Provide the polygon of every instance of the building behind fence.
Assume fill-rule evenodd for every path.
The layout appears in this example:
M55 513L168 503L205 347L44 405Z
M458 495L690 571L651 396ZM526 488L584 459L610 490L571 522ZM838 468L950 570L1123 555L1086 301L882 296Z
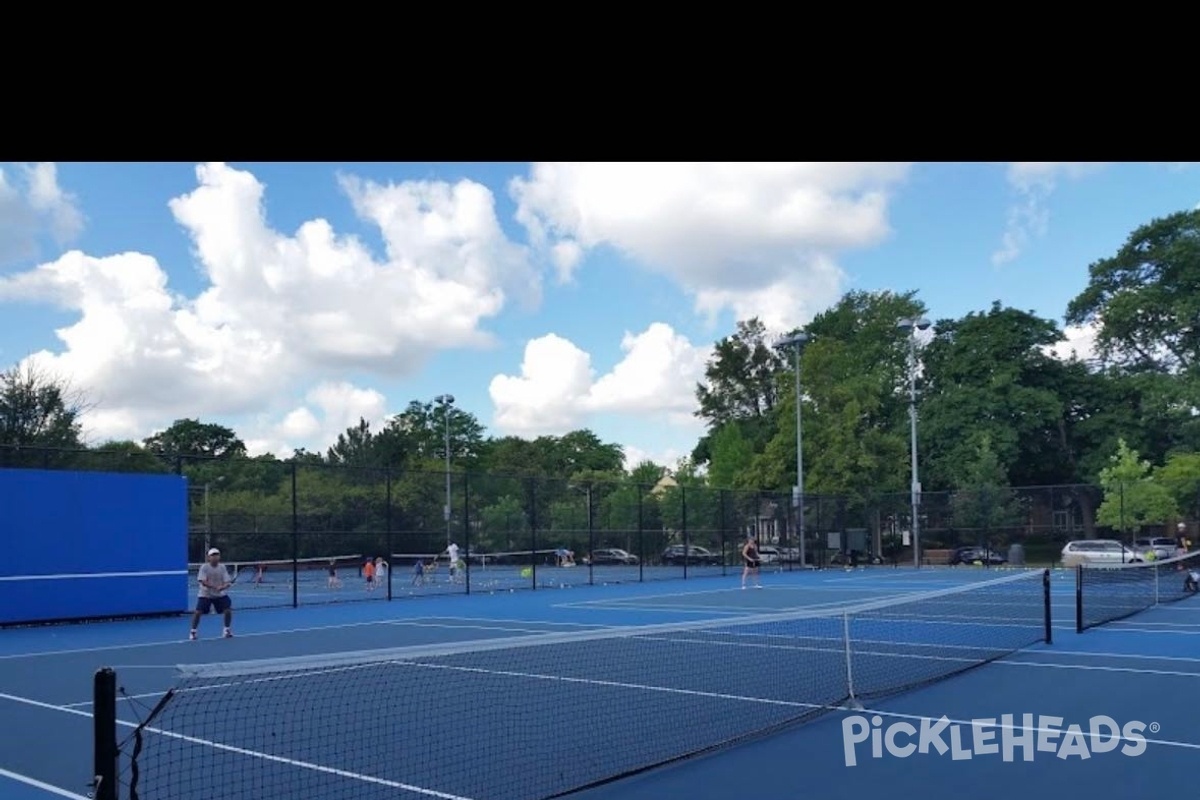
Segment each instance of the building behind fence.
M350 597L389 598L443 592L465 592L740 574L740 547L748 533L756 533L770 569L801 569L797 513L790 492L748 491L679 485L667 476L654 485L574 481L562 478L451 472L448 507L445 473L351 468L303 460L231 459L161 456L143 451L71 450L0 447L0 467L115 472L176 473L189 479L188 558L195 565L211 545L221 549L224 559L255 575L238 579L241 605L294 605ZM993 567L1015 555L1029 566L1055 566L1067 541L1084 538L1134 539L1176 533L1176 523L1197 519L1197 500L1177 502L1173 517L1146 521L1140 500L1107 524L1098 521L1106 493L1096 485L1034 487L988 487L967 491L923 493L920 505L920 544L923 564L953 563L960 548L982 548L968 560ZM810 494L805 497L805 555L810 568L856 564L912 564L910 496L906 493L859 497ZM379 558L388 565L386 580L369 593L358 592L366 560ZM450 577L444 553L453 542L463 555L463 568ZM438 572L418 576L418 562L426 566L440 557ZM324 591L353 580L355 592ZM566 552L572 553L575 569L560 569Z

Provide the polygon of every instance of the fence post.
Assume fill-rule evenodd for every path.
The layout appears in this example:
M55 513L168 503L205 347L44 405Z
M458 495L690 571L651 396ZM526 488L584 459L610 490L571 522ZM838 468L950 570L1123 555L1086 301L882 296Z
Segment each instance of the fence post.
M644 581L644 571L645 559L643 527L643 502L644 486L637 484L637 544L639 567L639 583Z
M727 536L726 495L726 489L719 489L719 518L720 544L722 564L722 576L727 576L728 572Z
M470 512L469 475L465 470L462 474L463 482L462 496L463 500L463 536L466 555L465 562L465 593L469 595L471 591L471 563L472 545Z
M531 541L531 579L532 587L535 591L537 587L537 546L538 542L537 529L537 506L536 477L530 477L528 490L530 513Z
M686 581L689 572L688 568L690 559L690 537L687 520L687 513L686 488L680 484L680 499L681 525L682 529L684 546L683 569L683 577Z
M293 608L298 607L298 590L299 526L298 514L297 463L293 460L291 464L291 495L292 517L292 602Z
M1126 533L1125 510L1125 505L1124 482L1119 482L1119 506L1120 532L1122 548L1122 561L1124 564L1125 558L1125 543Z
M387 598L390 602L393 598L393 587L392 580L394 568L391 562L395 552L393 541L392 496L392 480L390 466L385 471L386 496L385 505L385 537L388 567L387 574Z
M593 512L593 489L590 481L586 488L588 551L589 585L594 585L594 566L592 556L595 550Z

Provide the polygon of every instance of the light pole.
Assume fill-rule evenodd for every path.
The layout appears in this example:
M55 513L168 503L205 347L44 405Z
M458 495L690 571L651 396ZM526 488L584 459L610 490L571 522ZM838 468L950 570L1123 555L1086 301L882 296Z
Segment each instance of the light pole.
M445 494L444 517L446 528L446 542L448 548L451 543L451 471L450 430L449 421L451 407L455 401L454 395L443 394L436 397L434 401L442 406L444 414L445 440Z
M908 333L910 348L909 356L910 420L911 466L911 534L912 538L914 567L919 568L920 564L919 522L920 488L917 446L917 348L916 335L917 331L924 331L931 327L930 321L923 317L901 319L897 323L897 328Z
M794 352L796 437L796 456L797 482L793 492L793 504L796 509L797 533L799 540L799 556L802 570L807 566L806 555L804 499L803 447L802 428L801 377L800 365L802 348L810 339L807 333L799 332L793 335L779 340L775 346L779 349L790 349Z

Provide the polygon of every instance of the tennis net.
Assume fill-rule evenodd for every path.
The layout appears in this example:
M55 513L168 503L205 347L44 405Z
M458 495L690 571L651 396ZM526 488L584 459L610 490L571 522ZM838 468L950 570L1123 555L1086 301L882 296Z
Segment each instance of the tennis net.
M1103 565L1079 565L1076 570L1076 627L1079 632L1108 623L1124 619L1161 604L1172 603L1194 596L1195 592L1188 580L1189 574L1200 571L1200 550L1168 559L1142 563Z
M971 585L838 609L758 615L740 619L553 633L263 661L180 666L177 684L137 723L116 720L116 674L108 669L96 674L96 773L114 794L95 793L100 800L196 800L223 797L369 800L432 797L444 800L538 800L559 797L812 719L824 713L941 680L1045 640L1050 637L1049 572L1024 572Z
M295 565L295 573L301 582L326 579L329 569L332 565L338 575L357 574L365 562L364 555L344 555L340 556L325 556L294 559L283 559L240 561L229 561L224 563L231 576L238 580L239 584L251 584L262 569L262 579L270 584L280 582L290 586L293 575L293 565ZM189 571L195 575L202 563L189 563Z

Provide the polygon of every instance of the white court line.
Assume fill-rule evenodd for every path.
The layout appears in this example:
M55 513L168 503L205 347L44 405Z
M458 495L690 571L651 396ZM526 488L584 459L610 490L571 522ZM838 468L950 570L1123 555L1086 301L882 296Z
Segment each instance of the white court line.
M52 580L88 579L97 579L141 577L185 576L189 574L186 570L171 570L166 571L114 572L68 574L50 574L30 575L0 576L0 582L14 582Z
M55 795L73 800L89 800L88 796L77 794L43 782L36 779L0 768L0 778L7 778Z
M505 671L447 665L438 665L413 662L396 662L400 665L539 680L582 684L702 697L817 710L846 711L845 706L796 702L721 693L631 683L512 671ZM911 720L936 719L929 717L871 709L865 709L854 713ZM1200 744L1147 738L1145 743L1200 751ZM1002 729L1018 731L1027 730L1042 732L1041 728L1027 728L1021 725L1004 726L998 725ZM964 726L972 726L971 721L951 719L950 723ZM1060 734L1061 730L1047 730L1046 733ZM1103 735L1088 733L1079 734L1090 737Z
M237 638L243 639L295 634L346 628L356 628L376 625L383 626L420 626L439 627L424 620L451 619L438 617L419 617L411 619L395 619L317 626L238 634ZM107 645L92 647L0 655L0 661L7 660L100 652L129 649L150 648L189 643L182 637L178 639L152 642L138 642L120 645ZM469 626L445 625L446 630ZM505 630L495 626L479 626L500 630ZM539 623L525 621L533 626Z
M1098 652L1048 649L1042 651L1030 652L1029 655L1045 655L1081 657L1160 661L1174 661L1196 663L1200 663L1200 657L1158 656L1142 654Z
M417 618L423 620L446 620L480 622L492 622L513 623L529 625L539 625L573 627L590 628L603 628L608 626L601 626L594 623L585 623L553 621L545 621L522 619L458 616L443 616L442 615Z
M327 774L446 800L473 800L466 797L417 786L361 774L304 761L272 755L147 726L142 730L166 737L209 747L222 751L316 772ZM0 692L0 698L34 707L66 713L92 719L91 713ZM137 729L137 724L118 719L117 724L123 727Z

